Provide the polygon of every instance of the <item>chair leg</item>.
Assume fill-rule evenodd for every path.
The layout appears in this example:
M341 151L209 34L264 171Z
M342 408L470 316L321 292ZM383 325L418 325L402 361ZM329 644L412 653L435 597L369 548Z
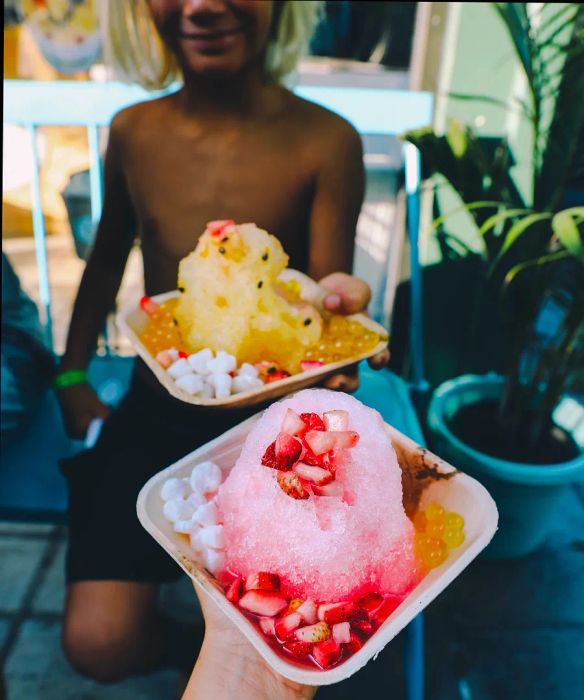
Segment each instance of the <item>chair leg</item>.
M406 633L404 657L404 668L406 684L406 694L407 700L423 700L424 696L424 635L423 614L419 613L412 621L406 629Z

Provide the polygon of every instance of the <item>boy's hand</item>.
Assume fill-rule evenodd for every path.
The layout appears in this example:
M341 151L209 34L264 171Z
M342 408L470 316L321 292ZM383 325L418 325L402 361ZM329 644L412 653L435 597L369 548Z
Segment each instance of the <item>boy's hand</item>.
M329 274L319 281L320 286L330 293L323 299L323 306L328 310L340 314L348 315L362 312L366 312L367 306L371 298L371 292L368 284L359 278L340 272ZM344 369L343 373L334 375L324 382L327 388L349 392L355 391L359 387L358 368L357 364ZM372 369L379 369L385 366L389 360L389 350L386 349L367 360Z
M71 437L77 439L83 439L86 435L89 425L93 419L97 417L105 419L111 411L111 407L101 401L92 387L87 383L80 383L58 390L57 395L63 415L67 434Z

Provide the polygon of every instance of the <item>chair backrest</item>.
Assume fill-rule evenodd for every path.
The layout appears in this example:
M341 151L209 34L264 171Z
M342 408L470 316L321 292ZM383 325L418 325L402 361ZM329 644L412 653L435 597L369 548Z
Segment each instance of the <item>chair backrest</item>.
M132 104L159 96L140 87L117 82L71 81L40 81L4 80L4 122L19 125L28 129L31 136L33 163L33 223L42 310L49 340L52 344L51 311L51 294L46 249L46 229L42 210L36 132L38 126L59 125L79 125L87 127L90 156L90 183L92 218L96 223L101 213L103 190L99 149L99 127L108 125L116 112ZM424 127L432 122L433 97L432 93L372 88L309 86L298 86L295 91L301 96L320 104L345 117L362 134L395 136L407 130ZM410 144L405 143L404 154L409 238L411 251L412 316L411 330L412 381L414 385L423 384L422 350L421 287L418 252L420 164L418 151Z

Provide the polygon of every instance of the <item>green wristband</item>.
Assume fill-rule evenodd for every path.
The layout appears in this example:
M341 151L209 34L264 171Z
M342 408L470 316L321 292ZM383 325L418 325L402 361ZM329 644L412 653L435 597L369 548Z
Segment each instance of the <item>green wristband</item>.
M55 388L60 389L74 385L88 382L88 373L86 369L70 369L58 373L54 380L54 384Z

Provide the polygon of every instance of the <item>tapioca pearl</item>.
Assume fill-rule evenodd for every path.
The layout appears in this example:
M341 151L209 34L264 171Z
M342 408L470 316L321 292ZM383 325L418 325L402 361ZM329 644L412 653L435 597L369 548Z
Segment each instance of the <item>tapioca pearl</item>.
M206 348L190 355L187 360L192 370L198 374L204 375L208 374L207 367L208 362L213 359L213 353L210 348Z
M237 371L237 375L241 377L248 376L257 378L259 373L256 367L249 363L243 363Z
M199 534L200 540L203 546L215 549L221 549L225 547L225 539L223 527L222 525L213 525L209 526L206 526L201 529Z
M211 461L204 461L195 466L191 472L190 483L193 492L203 494L216 491L221 483L223 476L221 470L218 465Z
M237 365L236 357L224 351L219 350L217 353L215 358L207 362L207 369L214 374L227 374L235 370Z
M214 501L209 501L209 502L198 507L194 513L192 519L194 523L203 526L210 526L218 524L219 514L216 505Z
M192 372L191 368L189 364L185 358L180 358L174 362L167 370L170 376L177 379Z
M234 394L253 390L263 386L263 382L258 378L248 375L238 375L232 379L232 391Z
M189 373L180 377L176 381L176 386L190 395L197 395L203 390L204 382L200 376L193 373Z
M206 549L203 555L203 561L205 566L211 573L215 575L225 569L225 557L224 553L218 550L210 549Z
M163 513L166 519L173 523L182 520L190 519L193 515L193 506L182 498L174 498L165 502L163 509Z
M176 478L168 478L162 486L160 494L162 499L166 501L177 498L185 498L190 494L191 490L190 483L185 483L184 479Z
M231 395L231 391L232 379L230 375L225 373L213 373L209 379L209 383L214 388L215 398L219 400L227 398Z

